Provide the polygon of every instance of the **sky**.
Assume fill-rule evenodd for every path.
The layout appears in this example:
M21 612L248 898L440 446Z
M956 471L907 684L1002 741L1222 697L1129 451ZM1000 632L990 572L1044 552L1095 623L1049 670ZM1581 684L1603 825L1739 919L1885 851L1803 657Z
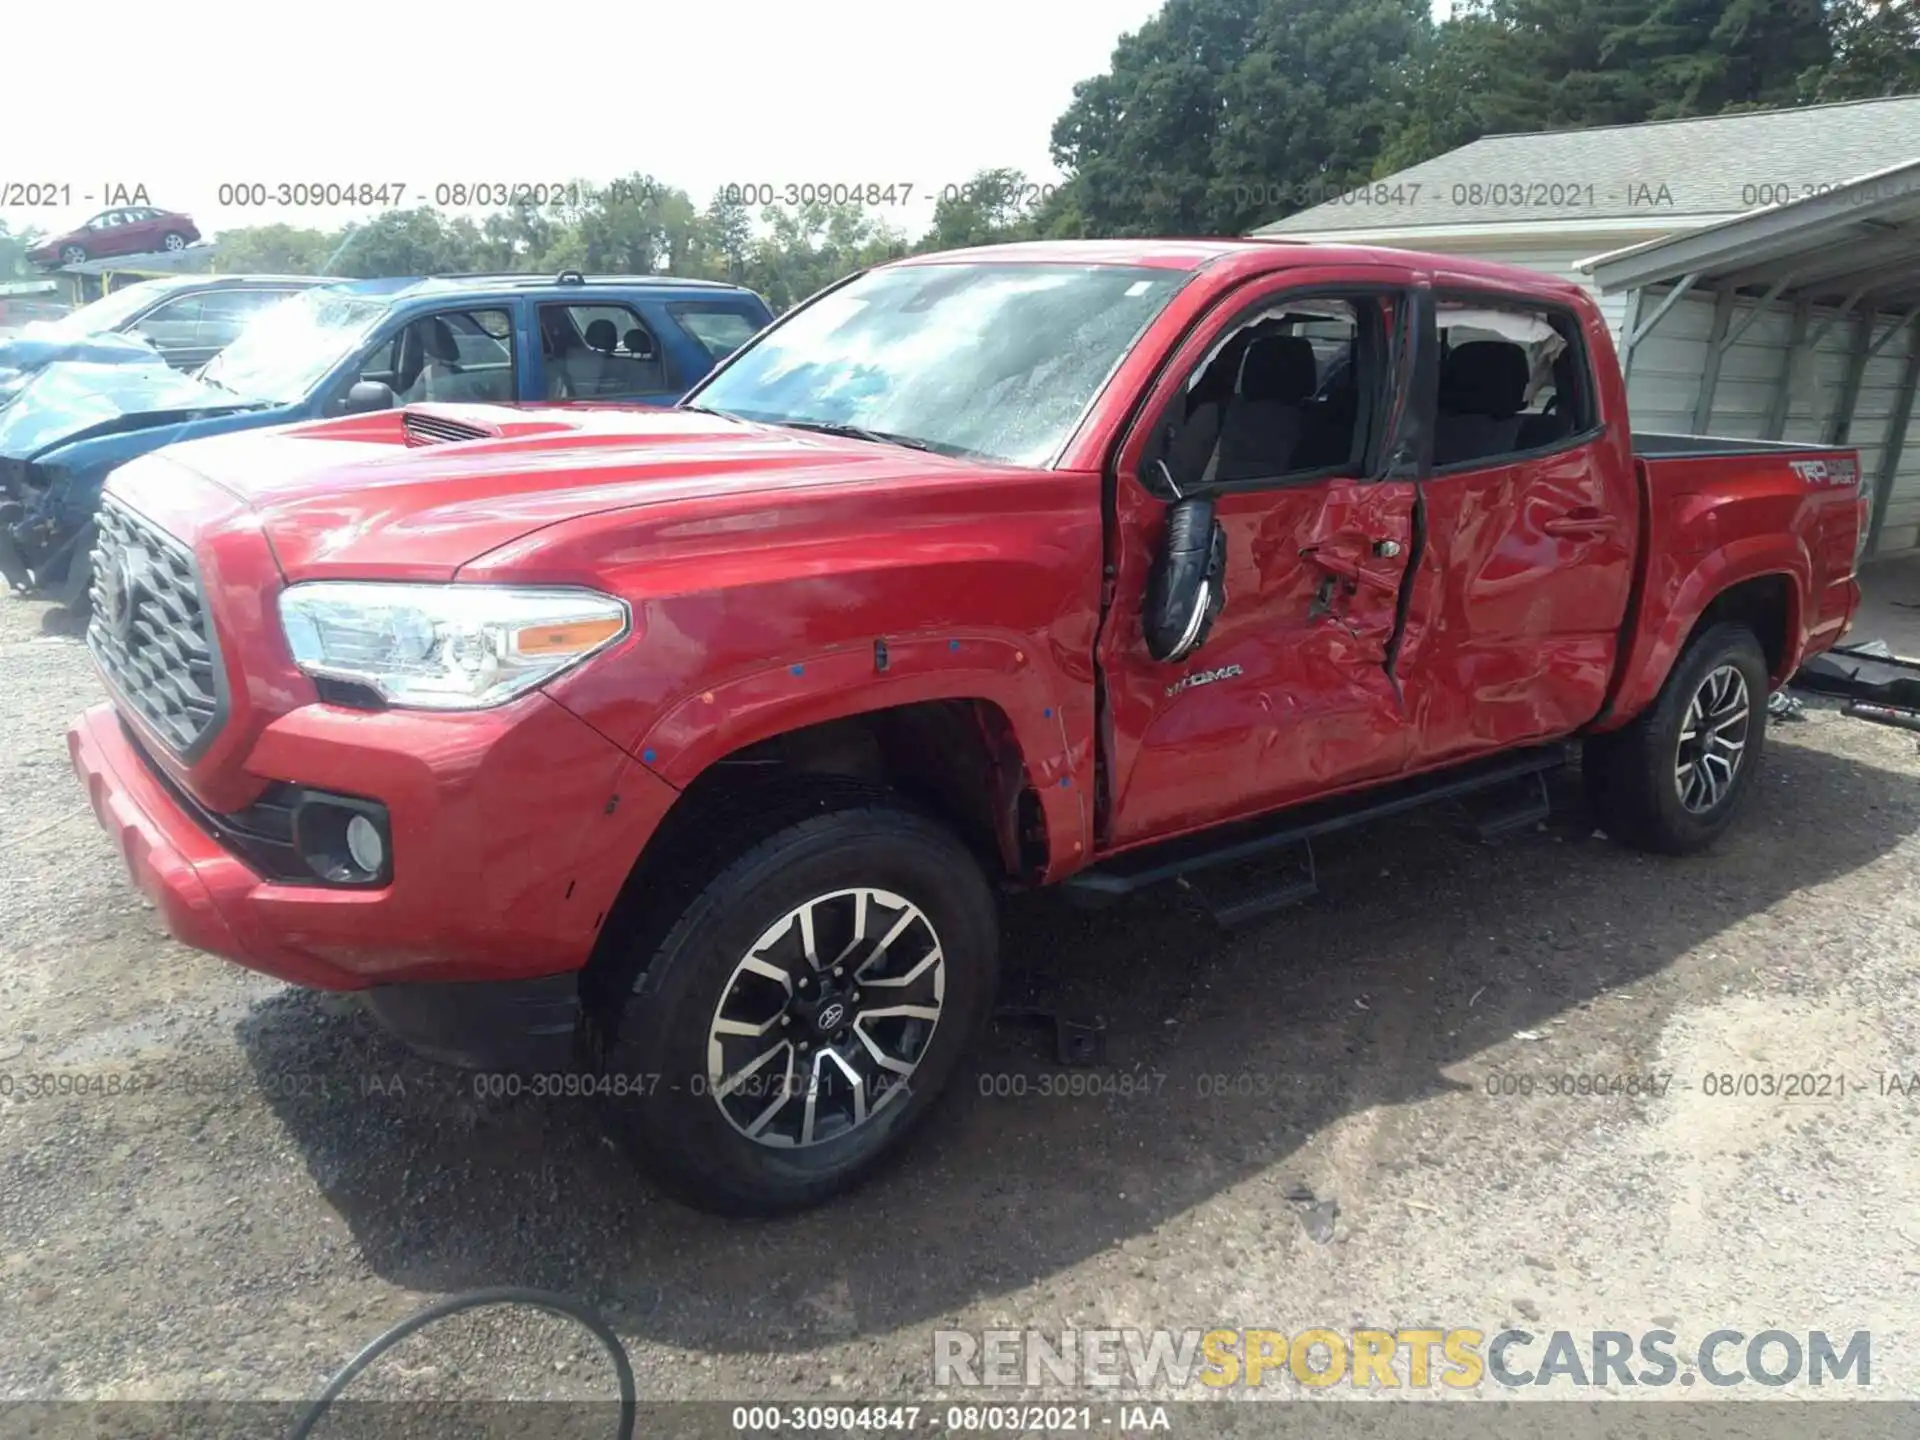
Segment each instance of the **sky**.
M1058 180L1049 155L1050 130L1079 80L1104 71L1116 40L1157 12L1161 0L973 0L948 8L893 0L734 0L711 6L570 0L560 5L485 6L417 0L383 6L313 6L298 20L277 21L259 0L196 0L173 25L162 12L108 0L88 8L85 25L57 5L13 6L0 59L0 91L15 122L0 133L0 203L24 186L55 190L51 206L0 209L10 228L67 229L142 186L149 204L188 212L203 231L275 221L329 227L372 213L362 208L221 205L221 184L405 185L404 204L432 203L439 185L551 182L645 171L705 202L723 184L911 185L913 197L882 212L909 234L924 229L939 191L989 167L1019 167L1036 183Z

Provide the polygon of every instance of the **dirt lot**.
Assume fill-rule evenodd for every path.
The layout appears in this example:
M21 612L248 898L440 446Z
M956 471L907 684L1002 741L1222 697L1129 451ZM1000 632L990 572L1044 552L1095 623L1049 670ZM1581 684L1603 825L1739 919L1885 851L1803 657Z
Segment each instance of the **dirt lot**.
M1654 861L1595 837L1573 793L1541 831L1479 845L1442 814L1353 837L1324 851L1320 900L1227 939L1170 896L1091 916L1027 898L1006 919L1013 999L1059 1000L1109 1017L1108 1065L1135 1093L1041 1094L1058 1070L1037 1032L1004 1024L900 1166L849 1200L785 1223L721 1223L667 1202L606 1143L583 1102L478 1098L463 1077L408 1057L341 999L294 991L176 946L132 889L66 767L64 722L97 694L81 642L36 602L0 600L0 1071L15 1078L0 1121L0 1388L5 1397L292 1397L309 1393L372 1334L436 1296L486 1284L531 1284L579 1293L613 1317L650 1397L927 1397L934 1327L1470 1325L1679 1330L1683 1343L1716 1328L1873 1331L1873 1393L1920 1397L1920 1100L1882 1094L1882 1074L1920 1072L1919 762L1914 737L1817 712L1775 730L1762 790L1728 844L1701 861ZM412 1342L376 1384L458 1394L604 1394L606 1371L586 1339L545 1320L498 1315ZM1672 1074L1663 1097L1496 1097L1500 1078L1563 1074ZM1811 1103L1708 1095L1710 1073L1843 1073L1847 1093ZM156 1082L136 1095L27 1096L28 1075L135 1072Z

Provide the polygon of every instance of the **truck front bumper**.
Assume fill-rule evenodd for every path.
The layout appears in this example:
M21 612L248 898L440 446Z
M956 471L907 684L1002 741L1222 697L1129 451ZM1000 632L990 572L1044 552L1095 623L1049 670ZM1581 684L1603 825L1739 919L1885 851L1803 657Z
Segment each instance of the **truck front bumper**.
M223 916L259 881L245 865L190 822L134 753L109 704L102 704L83 712L68 729L68 746L73 767L86 789L97 819L117 844L132 880L157 908L168 931L189 946L263 969L240 943ZM323 984L318 972L280 975L297 983Z
M183 943L299 986L362 992L370 1010L424 1054L456 1063L511 1068L560 1064L568 1053L577 1003L577 978L635 855L676 792L544 696L492 730L469 727L456 754L445 753L449 731L428 718L301 712L283 718L300 732L254 747L295 772L280 779L338 788L351 776L392 812L393 879L374 889L291 883L265 877L229 848L139 746L108 703L78 715L67 733L72 765L137 887L153 901L168 931ZM570 783L529 769L534 754L572 772Z

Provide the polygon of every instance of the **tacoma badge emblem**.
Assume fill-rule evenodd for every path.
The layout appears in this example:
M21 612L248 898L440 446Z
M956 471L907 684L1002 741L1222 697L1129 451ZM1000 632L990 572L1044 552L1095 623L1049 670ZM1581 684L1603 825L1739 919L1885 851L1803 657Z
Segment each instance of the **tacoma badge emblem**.
M1243 669L1238 663L1188 675L1166 688L1166 697L1171 698L1188 689L1243 675Z
M137 609L135 596L136 582L132 562L125 550L117 553L105 568L102 578L101 617L107 631L124 645L130 638Z

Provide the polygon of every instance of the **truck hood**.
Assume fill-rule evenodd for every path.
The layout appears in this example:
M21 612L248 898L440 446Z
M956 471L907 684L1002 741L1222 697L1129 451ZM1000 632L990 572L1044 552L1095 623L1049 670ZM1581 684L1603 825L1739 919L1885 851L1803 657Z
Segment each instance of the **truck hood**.
M482 555L545 527L607 511L671 504L698 508L703 500L758 494L790 496L827 487L884 487L933 472L971 473L978 464L885 444L840 438L689 411L578 407L518 410L504 406L412 406L411 415L487 428L486 438L409 445L402 437L408 411L217 436L172 446L154 460L190 468L227 494L217 509L232 511L235 500L252 511L289 581L340 577L445 580ZM116 489L137 482L129 465Z
M101 435L185 422L211 415L261 407L160 363L141 365L58 360L33 375L0 411L0 457L30 461L60 446Z

